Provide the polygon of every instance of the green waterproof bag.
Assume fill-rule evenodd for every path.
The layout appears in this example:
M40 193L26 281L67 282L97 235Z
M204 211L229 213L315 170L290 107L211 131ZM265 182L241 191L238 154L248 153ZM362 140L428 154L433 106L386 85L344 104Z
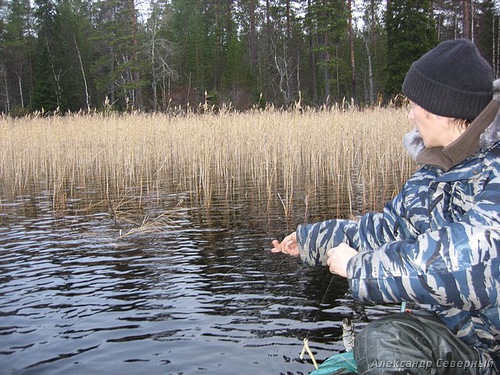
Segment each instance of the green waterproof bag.
M352 351L348 351L350 352L341 353L330 357L323 362L317 369L310 373L310 375L330 375L353 374L357 374L357 366Z

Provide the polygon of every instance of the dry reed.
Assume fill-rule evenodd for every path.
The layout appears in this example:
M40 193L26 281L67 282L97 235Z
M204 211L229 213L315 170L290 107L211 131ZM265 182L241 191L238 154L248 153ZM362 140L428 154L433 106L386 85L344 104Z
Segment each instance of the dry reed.
M289 216L298 202L307 207L311 204L332 206L332 213L339 213L347 199L352 214L377 208L398 189L402 181L416 168L401 146L401 138L410 127L404 110L375 108L367 110L324 110L282 111L270 109L241 113L226 111L208 114L166 115L157 114L97 115L20 119L0 118L0 200L13 200L18 196L43 191L51 193L55 210L63 208L68 199L100 200L109 206L110 212L117 212L125 202L151 201L163 194L183 194L191 200L208 208L215 199L224 199L230 204L243 194L264 201L279 201L285 215ZM319 192L327 189L327 201L318 201Z

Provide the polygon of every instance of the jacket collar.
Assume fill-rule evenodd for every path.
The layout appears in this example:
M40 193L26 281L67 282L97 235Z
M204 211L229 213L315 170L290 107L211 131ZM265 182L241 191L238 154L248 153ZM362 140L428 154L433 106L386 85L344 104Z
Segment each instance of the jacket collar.
M498 115L500 107L500 101L492 100L476 119L469 125L462 135L449 145L445 147L424 148L422 139L415 129L404 137L404 143L405 147L418 163L437 166L447 171L467 158L475 153L480 149L485 150L493 146L496 142L500 140L500 115Z
M493 99L488 105L472 123L467 128L462 135L449 145L445 147L426 148L416 156L416 160L418 163L435 165L441 167L446 171L450 169L478 151L481 148L487 149L492 146L495 140L487 139L480 140L488 127L497 129L493 133L498 134L499 121L495 120L499 110L500 104ZM490 144L486 144L490 141L494 141Z

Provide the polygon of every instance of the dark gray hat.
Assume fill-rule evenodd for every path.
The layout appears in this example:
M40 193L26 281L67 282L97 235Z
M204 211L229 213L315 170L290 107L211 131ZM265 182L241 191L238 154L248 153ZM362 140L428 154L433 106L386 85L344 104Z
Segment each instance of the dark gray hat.
M411 65L403 84L403 92L409 99L428 111L435 114L447 117L473 120L486 106L492 98L493 76L492 69L488 62L482 57L473 43L466 39L459 39L442 42Z

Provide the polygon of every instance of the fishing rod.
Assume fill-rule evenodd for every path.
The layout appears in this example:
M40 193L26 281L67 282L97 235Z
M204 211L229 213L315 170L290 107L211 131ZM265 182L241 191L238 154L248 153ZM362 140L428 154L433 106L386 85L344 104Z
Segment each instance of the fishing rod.
M332 274L328 285L324 293L321 301L314 318L308 331L305 338L303 340L303 347L299 357L302 361L306 352L311 359L317 371L319 367L312 351L309 346L309 336L312 329L312 326L316 321L321 311L321 307L324 303L327 294L330 288L334 278L336 274ZM342 340L346 353L353 351L354 345L355 334L353 321L345 316L342 321Z

